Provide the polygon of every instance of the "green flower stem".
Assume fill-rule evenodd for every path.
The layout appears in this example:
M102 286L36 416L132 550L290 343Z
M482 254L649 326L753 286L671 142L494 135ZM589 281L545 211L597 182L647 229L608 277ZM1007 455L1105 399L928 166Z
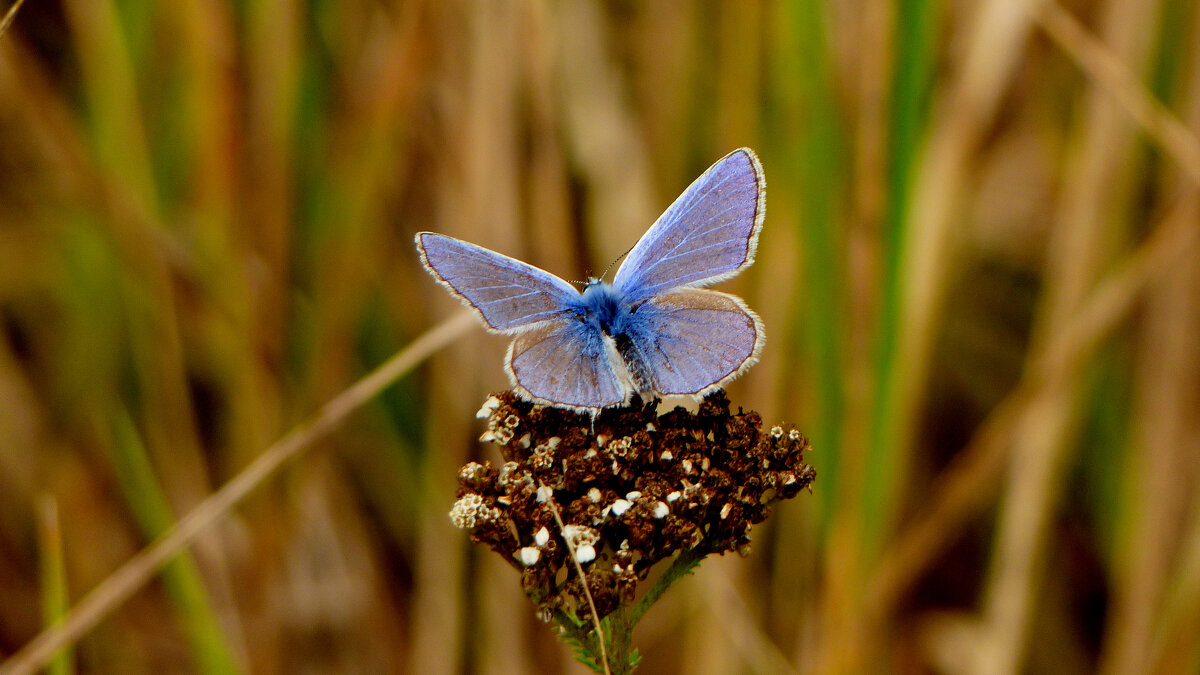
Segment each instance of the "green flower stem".
M686 549L678 555L667 570L652 586L642 598L632 609L630 613L630 626L635 625L649 609L670 586L690 573L711 551L703 546L697 546L690 549Z
M634 628L649 609L672 585L692 572L697 565L713 551L705 547L697 546L680 553L660 578L656 581L642 598L632 605L623 605L603 619L602 625L609 665L610 675L626 675L633 672L640 658L632 648L632 636ZM589 622L581 620L570 613L558 609L554 614L554 619L576 645L578 649L577 659L597 672L604 672L598 657L600 651L599 636Z

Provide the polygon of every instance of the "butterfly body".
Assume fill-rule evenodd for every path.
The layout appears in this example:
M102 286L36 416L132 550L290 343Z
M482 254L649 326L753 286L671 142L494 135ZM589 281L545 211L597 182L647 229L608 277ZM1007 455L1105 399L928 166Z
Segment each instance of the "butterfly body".
M427 232L417 234L417 245L423 263L435 278L472 309L491 331L514 335L504 367L518 392L535 401L595 413L605 407L626 404L636 394L702 396L739 375L756 362L765 338L762 323L739 297L699 288L732 276L752 263L765 208L765 183L758 160L749 149L739 149L716 163L690 186L649 229L619 267L612 284L592 278L581 292L556 276L515 259L454 238Z
M581 320L608 335L614 337L624 333L635 307L626 303L623 294L610 284L596 279L591 279L581 294L577 310Z

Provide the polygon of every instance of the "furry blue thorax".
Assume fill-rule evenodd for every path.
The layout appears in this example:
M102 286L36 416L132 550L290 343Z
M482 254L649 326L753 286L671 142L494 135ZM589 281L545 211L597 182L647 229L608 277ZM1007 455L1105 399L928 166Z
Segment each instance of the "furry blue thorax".
M635 308L624 302L624 294L610 284L599 279L591 278L580 296L575 310L581 320L592 323L609 336L618 336L625 333L629 319Z

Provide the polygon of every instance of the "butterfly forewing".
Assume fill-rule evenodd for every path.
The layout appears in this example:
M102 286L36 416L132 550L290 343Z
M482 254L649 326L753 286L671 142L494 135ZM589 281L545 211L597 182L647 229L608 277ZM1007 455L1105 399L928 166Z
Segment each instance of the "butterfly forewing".
M634 362L630 368L644 373L649 377L655 391L665 395L700 395L724 384L757 362L765 338L761 320L738 298L728 294L701 289L682 288L655 297L642 304L635 313L628 335L629 345L625 351L626 358Z
M416 240L422 262L437 279L476 312L491 329L501 332L511 332L556 316L566 310L567 304L578 297L578 292L566 282L539 268L479 246L450 237L428 232L417 233Z
M571 407L595 409L624 403L631 392L623 365L616 362L600 331L593 326L570 318L545 322L519 334L510 345L506 360L506 370L521 390L535 400Z
M614 286L623 291L628 302L635 303L680 286L709 284L731 276L752 263L765 209L765 182L760 163L752 151L742 148L731 153L708 169L664 212L629 253L614 277Z

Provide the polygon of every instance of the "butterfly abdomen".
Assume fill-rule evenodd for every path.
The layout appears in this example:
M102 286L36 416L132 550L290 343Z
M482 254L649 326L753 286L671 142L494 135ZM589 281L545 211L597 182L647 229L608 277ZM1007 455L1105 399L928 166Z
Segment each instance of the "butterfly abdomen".
M629 373L634 389L640 394L655 392L649 369L646 364L646 360L628 333L624 333L614 337L616 347Z
M613 343L631 380L634 390L640 393L653 392L653 383L646 362L632 336L636 331L636 318L637 306L627 303L621 291L604 282L593 281L585 289L581 296L580 319L590 323Z

